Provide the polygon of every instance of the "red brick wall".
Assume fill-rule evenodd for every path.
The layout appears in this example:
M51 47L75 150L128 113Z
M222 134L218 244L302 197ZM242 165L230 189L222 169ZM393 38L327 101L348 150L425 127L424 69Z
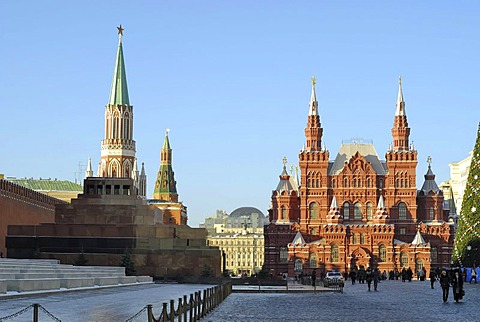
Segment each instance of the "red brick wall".
M64 202L27 188L18 185L5 180L0 180L0 251L6 256L5 240L8 225L28 225L51 222L54 222L54 214L55 204Z

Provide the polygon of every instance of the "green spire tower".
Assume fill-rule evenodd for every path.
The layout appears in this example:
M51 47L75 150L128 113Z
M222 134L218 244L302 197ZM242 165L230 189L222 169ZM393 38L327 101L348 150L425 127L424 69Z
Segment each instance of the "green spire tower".
M476 142L474 148L468 177L462 203L461 213L459 219L458 228L455 237L453 261L461 261L465 264L471 266L474 260L474 257L479 255L478 251L480 247L480 166L480 122L479 124ZM469 252L473 249L473 253ZM479 265L478 261L476 264Z
M167 129L165 136L164 142L163 146L161 150L161 161L154 190L153 197L155 199L173 202L178 202L178 196L176 186L176 182L174 178L174 172L172 166L172 151L170 145L168 134L169 130Z
M124 60L122 41L123 33L123 29L121 25L116 29L118 29L119 39L116 61L112 83L109 102L110 105L130 105L127 84L126 72Z

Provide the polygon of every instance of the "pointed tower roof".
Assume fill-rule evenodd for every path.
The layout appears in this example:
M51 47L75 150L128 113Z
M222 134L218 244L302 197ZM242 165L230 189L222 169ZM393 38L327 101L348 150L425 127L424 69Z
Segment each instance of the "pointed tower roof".
M306 244L306 243L300 231L298 231L293 240L292 243L295 246L302 246Z
M311 99L309 105L309 115L319 115L318 112L318 103L316 97L315 87L316 81L316 79L313 75L312 80L312 86Z
M330 209L334 209L338 208L338 205L337 200L335 195L334 194L332 201L330 208Z
M145 172L144 162L142 162L141 172L141 176L145 176L146 175Z
M425 180L422 186L421 190L424 194L428 194L431 190L432 191L436 194L437 194L441 191L435 181L435 175L431 169L431 165L432 159L430 156L427 158L427 162L429 163L427 172L424 176Z
M383 195L380 195L378 202L377 209L381 210L385 209L385 205Z
M276 189L275 189L277 192L286 191L290 194L293 191L297 191L298 187L297 189L295 182L294 183L292 179L291 181L291 177L288 173L286 168L287 160L285 156L283 159L283 170L280 176L279 175L280 180L278 184Z
M174 178L174 172L172 166L172 149L171 151L168 135L169 131L167 128L166 132L163 146L161 150L160 157L160 167L157 176L157 180L155 185L153 197L156 199L175 202L178 202L178 197L176 185L176 182Z
M91 158L90 159L89 157L88 162L86 173L86 177L93 177L93 171L92 167Z
M118 28L119 40L117 54L113 78L111 90L109 101L109 105L130 105L127 85L127 81L124 60L122 41L123 31L124 30L121 25Z
M165 135L163 147L162 149L167 150L171 150L170 146L169 137L168 139L168 134L170 130L168 129L166 129L166 133Z
M413 245L423 245L427 243L425 241L421 234L419 229L417 229L417 232L412 242L410 243Z
M403 98L402 85L402 79L400 75L399 80L399 84L398 95L396 105L396 111L395 115L398 116L402 116L406 115L405 107L405 103Z

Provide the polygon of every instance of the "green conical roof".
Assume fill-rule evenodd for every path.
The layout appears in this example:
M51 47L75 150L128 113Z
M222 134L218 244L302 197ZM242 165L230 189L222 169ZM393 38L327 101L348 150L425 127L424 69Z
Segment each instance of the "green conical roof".
M120 32L119 37L119 42L116 59L115 67L112 84L109 102L109 105L130 105L128 92L127 85L127 81L124 60L122 42L122 35Z
M169 130L167 129L164 140L163 148L161 149L166 150L171 150L169 141L168 134Z

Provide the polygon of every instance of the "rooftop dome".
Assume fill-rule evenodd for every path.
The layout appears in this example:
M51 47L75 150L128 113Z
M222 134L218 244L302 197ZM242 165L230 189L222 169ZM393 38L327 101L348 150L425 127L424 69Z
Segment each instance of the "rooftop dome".
M231 212L229 216L232 217L250 216L253 213L258 213L259 215L259 217L265 217L263 213L259 210L257 208L251 207L241 207Z

